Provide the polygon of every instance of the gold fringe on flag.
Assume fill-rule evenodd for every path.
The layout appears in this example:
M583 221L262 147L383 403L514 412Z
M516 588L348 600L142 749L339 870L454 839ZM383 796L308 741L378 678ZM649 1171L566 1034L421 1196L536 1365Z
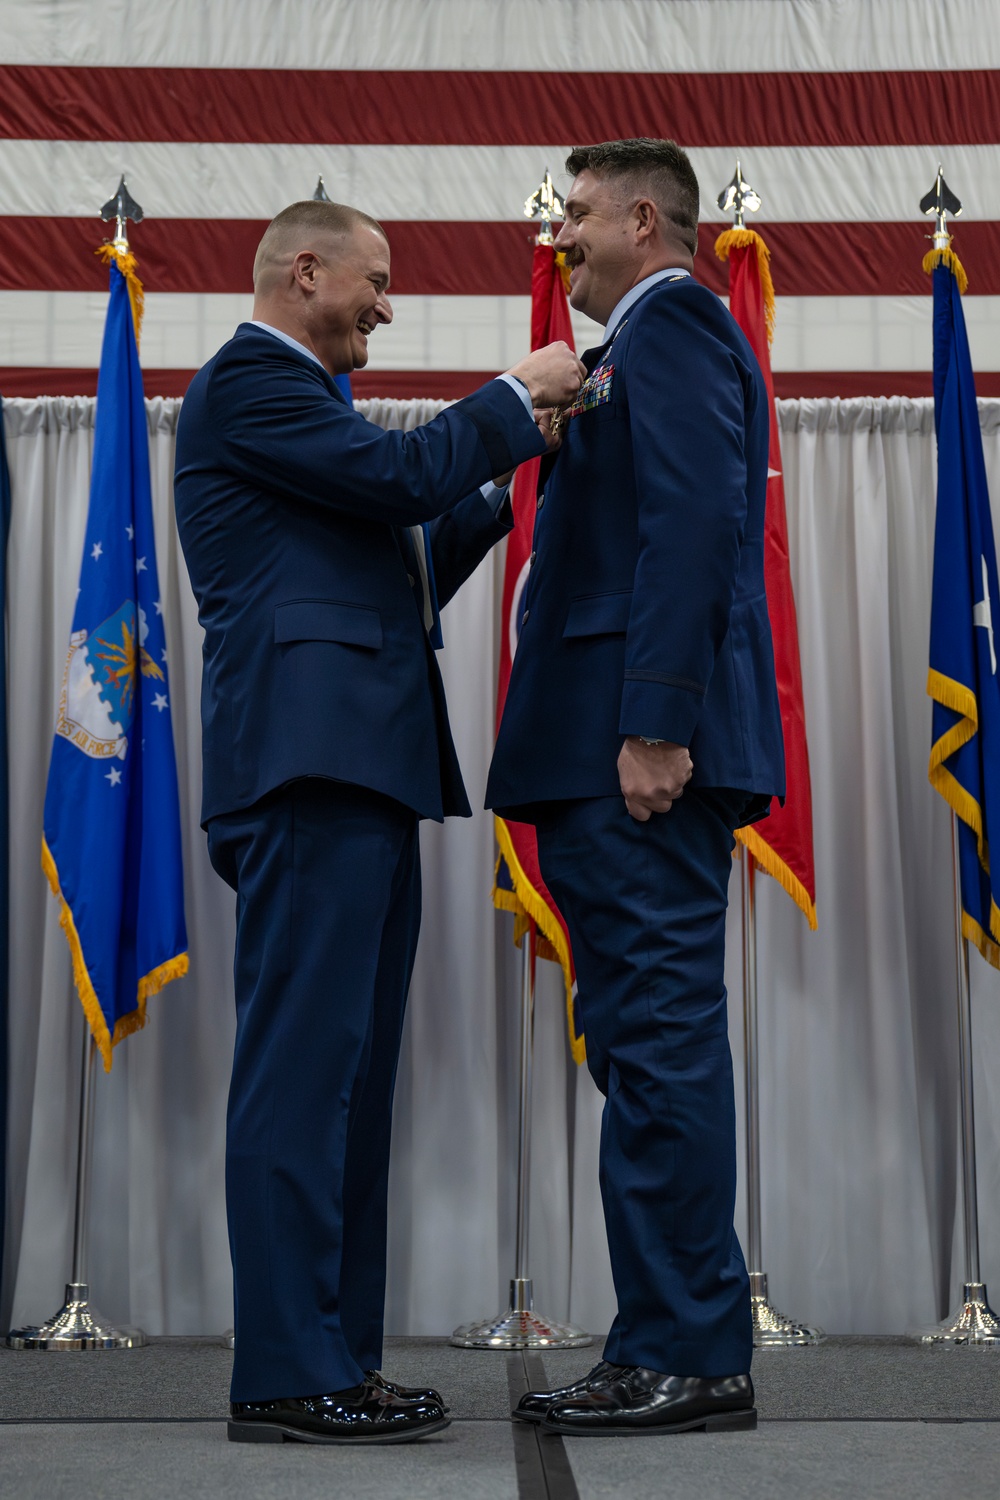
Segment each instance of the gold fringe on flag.
M105 265L110 265L113 260L126 280L133 319L137 348L140 342L141 328L144 310L144 289L138 275L136 258L131 251L120 248L111 243L104 243L95 252Z
M983 957L996 969L1000 970L1000 945L984 932L979 923L963 909L962 916L962 935L969 941L975 945ZM994 920L993 914L998 909L994 906L991 916L991 926Z
M772 344L775 322L775 295L769 266L770 252L763 239L756 231L744 228L730 228L720 233L715 243L715 252L720 259L727 260L732 250L752 247L756 251L759 275L764 299L765 322L768 346Z
M806 888L790 868L751 825L737 829L735 837L747 850L761 870L776 880L795 902L806 917L811 930L817 930L818 924L815 904Z
M521 944L529 921L533 921L538 931L538 954L558 961L563 972L571 1053L576 1063L581 1065L586 1059L585 1038L576 1033L569 948L564 932L546 902L535 890L518 861L509 832L503 819L494 817L496 839L514 885L513 893L494 887L493 898L495 908L512 912L515 916L515 942Z
M978 731L978 707L975 696L969 688L931 668L928 673L927 692L932 699L961 717L932 745L928 773L930 782L960 819L976 833L978 854L983 870L988 874L990 870L989 850L985 842L982 813L979 803L953 775L945 763L954 753L971 740Z
M53 894L60 902L60 921L70 949L74 982L92 1035L101 1055L106 1073L112 1071L112 1049L133 1032L143 1028L146 1022L146 998L159 992L171 980L185 976L190 966L187 953L175 956L140 979L137 988L137 1009L117 1019L113 1035L109 1032L106 1020L88 971L79 936L71 910L62 892L55 860L43 836L42 847L42 867Z
M968 276L957 255L949 246L945 248L934 248L927 252L922 261L922 268L925 273L931 274L938 265L946 265L955 277L959 289L960 295L964 295L968 287Z

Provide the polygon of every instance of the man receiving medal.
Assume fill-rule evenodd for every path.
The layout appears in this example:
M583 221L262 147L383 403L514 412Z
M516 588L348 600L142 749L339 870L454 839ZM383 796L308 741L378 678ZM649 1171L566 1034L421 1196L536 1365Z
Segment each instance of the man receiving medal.
M570 303L605 327L602 342L584 355L587 382L554 416L560 451L542 461L532 559L514 661L487 790L487 804L505 817L536 824L541 872L569 927L590 1071L605 1097L599 1168L618 1311L600 1365L569 1387L526 1394L514 1415L565 1435L754 1427L749 1280L733 1225L736 1178L734 1095L723 976L726 906L735 828L762 816L784 788L783 744L762 565L769 428L765 385L750 345L720 300L693 279L699 188L688 158L672 141L639 139L579 148L566 161L574 179L556 245L571 268Z

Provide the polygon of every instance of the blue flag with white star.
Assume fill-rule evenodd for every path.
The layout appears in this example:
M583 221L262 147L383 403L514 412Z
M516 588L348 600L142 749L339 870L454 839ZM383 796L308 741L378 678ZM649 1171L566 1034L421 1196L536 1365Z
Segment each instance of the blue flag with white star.
M1000 625L1000 597L992 520L972 366L960 294L951 266L940 263L933 271L934 325L934 387L938 458L937 496L928 692L934 700L930 780L957 815L963 933L995 967L1000 968L1000 858L994 857L991 875L990 847L994 833L1000 851L1000 682L997 675L998 642L994 632Z
M72 627L59 693L44 812L43 868L61 904L61 921L72 952L74 981L106 1069L110 1071L113 1046L144 1024L147 997L187 971L179 810L164 627L156 568L146 416L128 281L114 261L99 374L88 520Z

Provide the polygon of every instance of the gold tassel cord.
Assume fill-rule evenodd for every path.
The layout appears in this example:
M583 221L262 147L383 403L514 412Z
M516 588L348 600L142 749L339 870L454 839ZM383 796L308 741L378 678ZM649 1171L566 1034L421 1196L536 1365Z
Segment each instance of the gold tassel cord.
M770 252L762 237L756 231L743 228L730 228L720 233L715 243L715 252L720 259L727 260L733 249L753 248L756 253L760 280L764 301L765 323L769 348L772 344L775 322L775 296L770 269Z
M122 249L111 243L107 243L97 248L95 253L105 265L110 265L113 260L126 280L135 330L137 349L140 342L141 329L144 311L144 289L138 275L136 258L131 251Z
M946 265L955 277L961 296L966 293L968 286L968 276L956 253L949 246L944 248L934 248L927 252L922 261L922 268L925 273L931 274L938 265Z

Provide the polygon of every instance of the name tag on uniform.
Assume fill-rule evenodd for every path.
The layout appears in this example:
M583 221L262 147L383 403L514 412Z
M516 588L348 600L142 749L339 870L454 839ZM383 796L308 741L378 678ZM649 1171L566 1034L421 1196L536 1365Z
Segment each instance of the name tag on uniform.
M564 420L610 402L612 395L614 368L612 364L595 369L581 387L576 398L564 411Z

